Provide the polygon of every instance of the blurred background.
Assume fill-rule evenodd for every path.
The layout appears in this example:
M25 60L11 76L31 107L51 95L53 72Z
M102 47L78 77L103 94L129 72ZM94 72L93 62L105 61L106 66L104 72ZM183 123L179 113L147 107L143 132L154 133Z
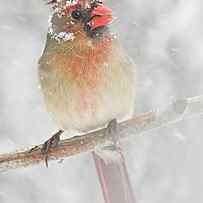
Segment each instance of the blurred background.
M203 2L199 0L157 0L153 1L147 0L108 0L117 18L114 23L113 29L117 34L128 53L136 63L138 76L137 95L135 114L159 107L177 98L190 97L203 94ZM47 21L51 11L42 0L0 0L0 7L0 149L0 154L44 142L57 128L46 111L37 78L37 63L44 47L47 29ZM130 140L123 144L133 188L138 203L203 203L202 191L203 185L203 164L202 159L203 147L203 118L201 116L146 133L142 136ZM76 203L102 203L103 199L93 162L90 154L83 154L65 160L62 164L53 161L48 169L43 165L35 166L31 168L17 170L6 173L0 174L0 203L51 203L58 202L63 203L67 202Z

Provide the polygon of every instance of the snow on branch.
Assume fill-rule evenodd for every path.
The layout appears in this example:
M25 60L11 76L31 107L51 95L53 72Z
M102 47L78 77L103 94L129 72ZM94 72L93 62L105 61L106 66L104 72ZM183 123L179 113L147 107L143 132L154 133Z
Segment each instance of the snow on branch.
M145 132L165 126L191 117L203 114L203 95L199 96L175 101L169 104L162 108L155 110L139 115L133 118L118 124L118 129L117 129L119 140L120 141L131 138ZM96 148L104 146L111 141L111 138L105 136L105 128L92 132L60 141L58 146L50 149L49 156L49 160L56 160L75 155L80 153L92 151ZM41 152L42 145L40 145L33 150L27 150L19 152L0 155L0 172L6 171L22 167L26 167L44 162L44 157Z

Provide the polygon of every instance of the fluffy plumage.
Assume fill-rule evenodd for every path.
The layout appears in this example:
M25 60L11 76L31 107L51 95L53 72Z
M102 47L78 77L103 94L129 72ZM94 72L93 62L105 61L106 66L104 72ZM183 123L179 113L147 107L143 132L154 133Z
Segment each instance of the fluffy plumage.
M57 123L65 130L72 129L82 131L87 131L104 126L108 122L113 119L123 120L132 115L135 97L135 65L129 57L128 57L116 38L110 33L106 25L96 27L92 28L86 25L95 17L77 20L69 12L61 16L56 11L51 19L49 32L47 36L47 42L42 56L39 62L39 75L40 81L48 111L50 112ZM92 9L79 6L75 9L81 9L84 15L91 15ZM72 36L71 38L63 38L63 35ZM101 22L102 14L99 20ZM106 20L102 22L108 23ZM62 37L60 38L60 33Z

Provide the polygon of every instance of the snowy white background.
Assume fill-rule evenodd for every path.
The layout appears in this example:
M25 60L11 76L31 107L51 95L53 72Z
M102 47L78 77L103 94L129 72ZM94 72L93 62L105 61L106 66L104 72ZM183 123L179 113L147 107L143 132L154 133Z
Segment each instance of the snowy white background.
M117 17L114 26L123 44L137 65L138 79L136 113L140 113L167 103L173 99L203 94L203 2L199 0L111 0L111 5ZM47 28L47 22L50 11L44 4L42 0L0 0L0 153L6 152L43 142L57 129L44 108L41 92L38 88L37 69L37 62L44 46ZM203 203L202 191L203 185L203 163L202 159L203 147L203 117L198 117L191 120L187 120L177 124L147 133L143 136L130 141L124 144L127 162L135 193L138 203ZM102 197L93 162L90 155L85 154L67 159L61 164L51 163L49 169L41 166L13 171L0 175L0 203L52 203L56 202L65 203L103 203Z

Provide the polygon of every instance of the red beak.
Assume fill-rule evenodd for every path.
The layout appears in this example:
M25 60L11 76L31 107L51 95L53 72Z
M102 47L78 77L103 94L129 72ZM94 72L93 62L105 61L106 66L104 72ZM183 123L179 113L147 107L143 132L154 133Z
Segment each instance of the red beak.
M98 5L98 6L94 8L91 14L92 19L89 23L89 24L91 28L91 30L93 30L98 27L105 26L111 23L112 23L113 19L112 14L112 10L109 8L102 5Z

